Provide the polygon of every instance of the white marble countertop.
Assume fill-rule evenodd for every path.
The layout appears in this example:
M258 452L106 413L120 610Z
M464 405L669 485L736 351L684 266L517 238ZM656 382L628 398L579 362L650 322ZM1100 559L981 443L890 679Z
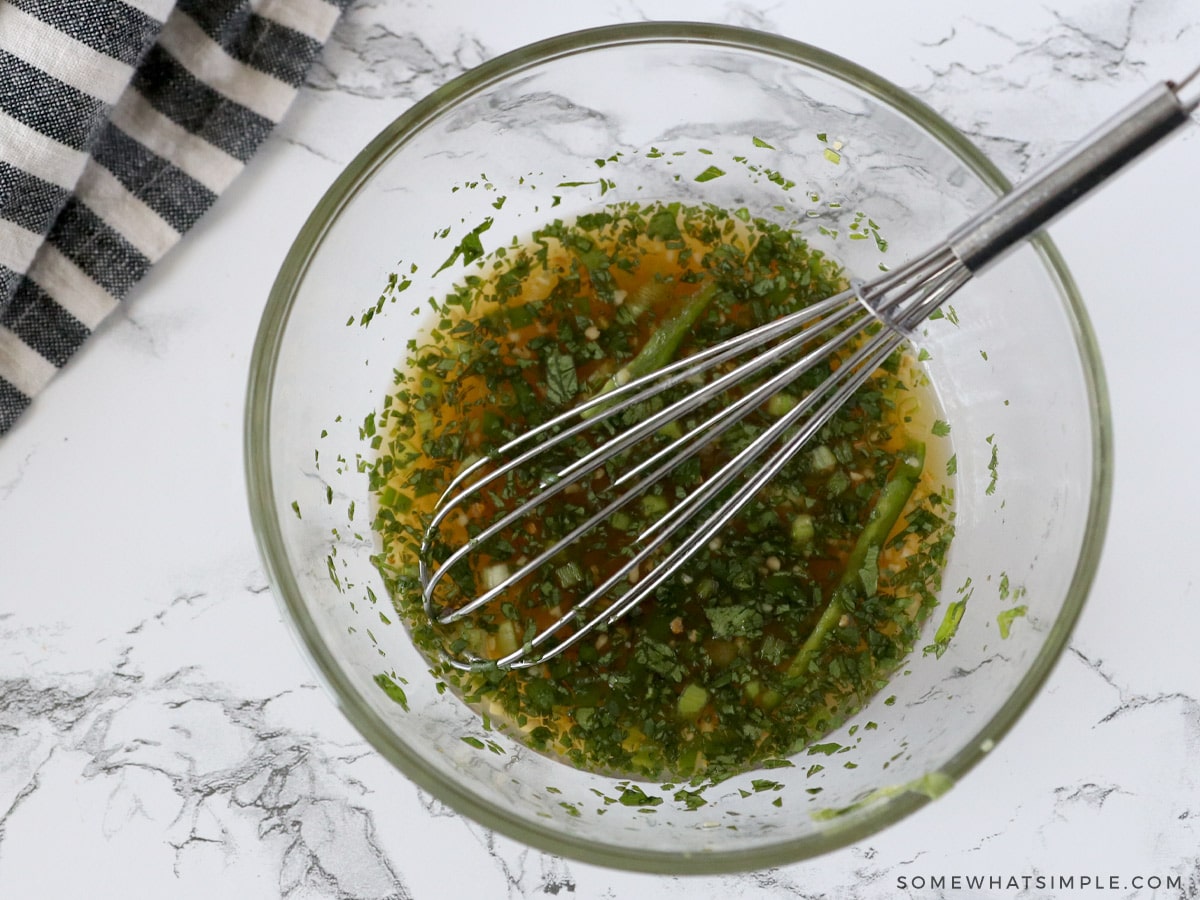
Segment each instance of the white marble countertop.
M1086 896L1100 884L1108 897L1200 897L1200 620L1195 571L1200 432L1188 374L1199 332L1196 213L1200 208L1200 129L1193 129L1051 229L1088 302L1110 380L1118 465L1108 542L1089 605L1048 686L1001 745L945 797L866 842L799 865L729 877L667 879L609 871L539 854L461 819L419 791L368 747L337 711L287 633L255 552L242 476L242 407L251 346L268 288L297 228L326 187L363 144L413 101L470 66L535 39L588 26L649 18L715 21L769 30L829 48L909 89L970 135L1013 178L1052 155L1155 80L1184 75L1200 61L1200 8L1178 0L1009 0L1002 4L861 2L790 3L749 0L614 0L585 4L548 0L362 0L350 8L288 118L232 188L61 373L0 445L0 898L251 898L824 897L833 898ZM900 881L951 875L1015 876L1018 887L904 890ZM1019 886L1035 874L1075 876L1075 890L1048 892Z

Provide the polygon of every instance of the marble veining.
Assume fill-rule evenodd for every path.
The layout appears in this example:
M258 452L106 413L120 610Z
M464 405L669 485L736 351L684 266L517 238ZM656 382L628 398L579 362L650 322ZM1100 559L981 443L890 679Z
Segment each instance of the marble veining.
M255 555L241 484L241 407L245 373L262 300L293 235L326 186L362 145L412 102L474 65L532 40L581 27L642 19L698 19L761 28L830 48L901 84L969 134L1011 179L1045 161L1149 83L1194 68L1200 51L1200 13L1174 0L1018 0L988 7L929 0L917 15L908 4L800 4L667 0L589 4L368 0L351 5L285 123L226 196L60 375L0 447L0 897L9 898L418 898L889 898L904 894L897 879L959 874L1119 876L1113 898L1200 897L1200 686L1191 522L1200 479L1188 448L1200 437L1194 421L1166 426L1177 401L1155 390L1154 361L1191 358L1199 314L1178 288L1195 286L1194 231L1181 211L1200 208L1196 134L1188 135L1054 231L1089 303L1112 383L1119 465L1108 548L1082 623L1043 692L1014 730L962 784L894 829L806 864L719 878L665 878L609 871L536 852L465 819L407 781L354 732L314 676L285 628ZM937 898L1086 896L1093 891L926 888L906 895ZM1173 329L1164 337L1122 302L1136 291L1163 305ZM1175 886L1134 889L1132 876L1176 877ZM1112 223L1127 225L1115 244Z

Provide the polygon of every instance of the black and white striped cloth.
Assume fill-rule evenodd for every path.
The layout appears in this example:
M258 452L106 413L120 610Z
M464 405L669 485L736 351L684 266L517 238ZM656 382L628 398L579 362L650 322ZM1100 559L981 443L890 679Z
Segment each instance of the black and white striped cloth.
M146 271L170 249L231 182L287 110L347 0L0 0L0 435L8 430L37 394Z

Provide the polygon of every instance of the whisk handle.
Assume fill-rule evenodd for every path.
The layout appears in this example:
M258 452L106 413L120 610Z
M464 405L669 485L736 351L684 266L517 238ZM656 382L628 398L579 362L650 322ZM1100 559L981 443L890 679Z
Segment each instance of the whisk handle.
M1188 121L1190 111L1197 105L1192 96L1200 85L1199 69L1177 84L1165 83L1157 85L1086 137L1063 157L1020 185L951 234L948 243L964 265L976 274L1022 240L1044 226L1109 177Z

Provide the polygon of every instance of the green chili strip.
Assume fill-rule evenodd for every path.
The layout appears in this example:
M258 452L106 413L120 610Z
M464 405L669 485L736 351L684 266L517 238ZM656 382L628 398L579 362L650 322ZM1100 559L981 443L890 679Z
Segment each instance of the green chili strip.
M719 291L715 283L709 282L686 299L681 309L664 321L648 339L636 356L607 380L595 396L601 396L635 379L651 373L670 363L683 340ZM601 404L583 415L589 417L601 411L605 407Z
M810 662L827 635L840 619L843 612L842 599L845 592L864 586L862 571L869 555L877 556L920 480L923 469L925 454L925 443L915 442L907 447L897 460L846 563L842 576L824 612L788 669L787 678L795 678L805 675Z

